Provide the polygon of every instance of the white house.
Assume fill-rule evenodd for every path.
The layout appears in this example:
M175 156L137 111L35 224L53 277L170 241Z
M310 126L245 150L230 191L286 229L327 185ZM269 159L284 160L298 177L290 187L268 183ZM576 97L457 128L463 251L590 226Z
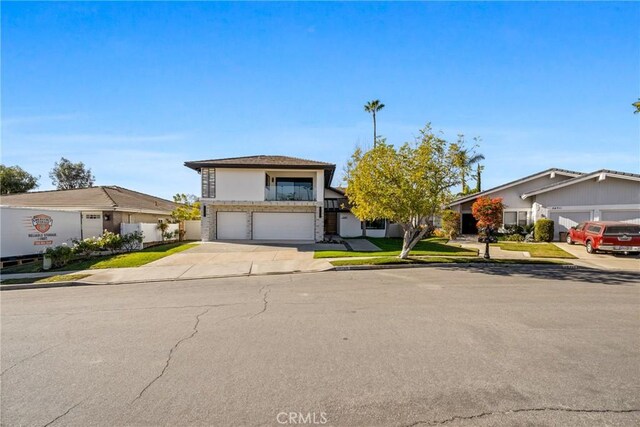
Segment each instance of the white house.
M504 226L516 224L524 226L532 223L541 218L549 218L555 221L555 237L582 221L622 221L640 224L640 175L610 170L601 170L590 173L585 173L553 168L502 185L491 189L457 199L449 207L461 213L462 234L476 234L475 220L471 213L471 206L478 197L488 196L492 198L501 197L505 206L503 217Z

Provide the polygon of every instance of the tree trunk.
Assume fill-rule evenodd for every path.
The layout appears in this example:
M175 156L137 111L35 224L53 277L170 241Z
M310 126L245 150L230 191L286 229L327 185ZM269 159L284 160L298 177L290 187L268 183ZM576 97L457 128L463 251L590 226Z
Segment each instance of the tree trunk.
M366 220L365 220L361 222L362 232L362 237L366 237L367 236L366 231L367 230L366 225Z
M465 194L467 193L466 179L466 175L464 171L461 171L461 179L462 189L462 193Z
M428 231L428 227L421 229L416 229L413 225L409 225L404 227L404 233L403 246L399 258L403 259L407 258L409 253L413 248L424 236Z
M477 166L476 184L476 188L477 192L481 192L481 167L479 163Z
M376 117L375 110L372 115L373 115L373 127L374 139L373 146L375 149L377 142L376 123Z

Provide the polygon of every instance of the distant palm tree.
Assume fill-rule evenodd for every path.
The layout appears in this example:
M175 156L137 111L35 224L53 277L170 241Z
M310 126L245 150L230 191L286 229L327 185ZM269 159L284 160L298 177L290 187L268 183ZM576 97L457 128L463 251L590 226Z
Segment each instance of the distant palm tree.
M468 172L470 173L472 166L479 163L480 161L485 159L484 155L476 153L467 148L458 150L456 157L456 163L460 170L460 175L462 187L462 193L466 195L469 191L466 180ZM477 188L480 184L480 164L477 172Z
M377 141L376 120L376 113L385 107L385 105L376 99L365 104L364 107L365 112L371 113L373 118L373 123L374 143L374 149Z
M480 163L477 164L476 175L476 192L478 193L482 191L481 188L481 174L484 169L484 165L483 167Z
M640 113L640 97L637 102L635 102L632 104L635 108L634 114Z

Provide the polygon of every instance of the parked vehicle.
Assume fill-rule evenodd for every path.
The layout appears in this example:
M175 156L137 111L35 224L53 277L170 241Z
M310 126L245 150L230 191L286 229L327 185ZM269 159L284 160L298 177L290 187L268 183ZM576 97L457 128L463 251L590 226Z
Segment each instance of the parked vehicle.
M640 225L621 222L613 222L596 221L592 222L583 222L570 229L566 239L568 244L580 244L585 245L587 253L595 253L599 251L629 254L636 254L640 253Z

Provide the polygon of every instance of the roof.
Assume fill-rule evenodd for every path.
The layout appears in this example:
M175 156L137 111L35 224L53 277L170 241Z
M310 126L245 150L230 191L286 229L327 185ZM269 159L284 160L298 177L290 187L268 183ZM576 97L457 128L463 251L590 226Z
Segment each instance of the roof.
M325 171L325 186L330 184L336 165L331 163L322 162L294 157L278 155L256 155L254 156L237 157L227 158L192 161L185 162L184 165L197 171L207 167L214 168L218 167L223 168L252 168L303 169L316 170L320 169Z
M449 205L451 206L467 202L467 201L474 200L485 195L521 184L522 183L546 176L555 173L567 176L575 177L579 177L583 175L583 173L564 169L555 168L551 168L525 177L524 177L490 189L481 192L468 195L455 200Z
M61 208L84 210L94 209L99 210L112 210L136 212L147 212L168 214L177 206L174 202L117 186L98 186L80 189L44 191L4 195L0 197L0 203L4 205L20 207Z
M583 174L577 177L567 180L551 184L528 192L521 195L523 200L531 196L543 193L561 188L582 182L595 178L602 180L609 176L617 178L640 181L640 175L638 174L617 171L605 169L600 169L602 170L595 171L588 174Z

